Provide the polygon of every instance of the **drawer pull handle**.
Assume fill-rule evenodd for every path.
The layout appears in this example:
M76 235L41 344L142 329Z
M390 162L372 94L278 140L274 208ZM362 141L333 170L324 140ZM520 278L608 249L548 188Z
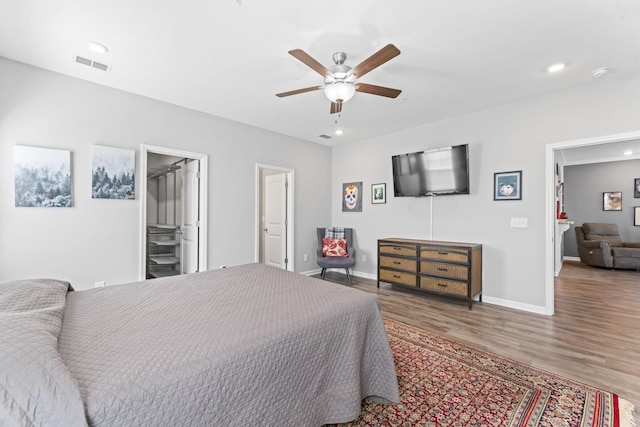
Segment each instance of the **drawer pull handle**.
M448 269L446 268L440 267L436 268L440 271L448 271Z
M438 252L439 255L448 255L448 252Z
M447 286L447 284L439 283L436 284L440 287L442 287L446 288Z
M393 247L394 250L400 250L403 248L399 247Z
M399 265L402 263L398 261L393 261L393 264Z
M394 278L400 279L402 277L398 275L393 275Z

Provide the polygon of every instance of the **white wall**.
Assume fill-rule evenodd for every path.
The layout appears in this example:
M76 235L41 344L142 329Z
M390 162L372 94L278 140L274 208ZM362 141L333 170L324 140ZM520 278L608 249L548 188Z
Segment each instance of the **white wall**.
M638 100L640 96L640 79L619 80L611 78L580 88L556 93L546 97L487 110L335 148L332 153L333 159L333 225L354 227L358 261L355 267L357 274L376 277L376 243L378 238L393 237L429 238L431 233L434 240L459 241L483 244L483 300L543 313L545 305L545 239L551 239L545 232L546 215L554 215L545 211L545 148L547 144L639 130ZM470 195L442 196L433 199L393 198L391 155L425 149L464 143L470 144ZM521 201L493 201L493 172L523 170ZM362 213L341 213L341 191L343 182L364 181L364 204ZM372 205L370 201L371 183L387 183L387 204ZM510 217L527 217L528 229L510 228ZM433 230L429 229L431 200L433 204ZM361 253L366 255L367 263L360 261Z
M137 280L139 272L140 194L132 201L91 199L91 157L93 144L136 150L138 168L140 163L140 143L168 147L209 155L209 267L253 262L255 254L255 164L262 163L295 170L295 265L297 272L316 269L314 256L307 263L302 260L302 253L314 254L316 245L315 226L330 223L331 150L327 147L298 140L143 97L97 85L0 58L0 249L0 280L34 277L51 277L68 280L78 289L93 287L94 282L105 280L107 285ZM17 144L71 150L72 156L73 208L14 208L13 173L13 146ZM136 183L140 183L141 173L137 170Z

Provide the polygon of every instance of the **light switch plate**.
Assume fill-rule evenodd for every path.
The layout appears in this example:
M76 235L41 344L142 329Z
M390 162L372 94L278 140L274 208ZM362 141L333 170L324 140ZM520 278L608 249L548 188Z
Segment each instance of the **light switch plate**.
M514 228L528 228L528 218L511 218L511 227Z

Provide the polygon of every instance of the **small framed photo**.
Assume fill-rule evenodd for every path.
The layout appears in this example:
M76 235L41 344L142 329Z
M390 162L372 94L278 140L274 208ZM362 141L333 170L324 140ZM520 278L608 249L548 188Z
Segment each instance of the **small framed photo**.
M640 226L640 206L636 206L635 208L634 206L634 225L636 226Z
M507 200L522 200L522 171L511 171L509 172L504 172L494 173L494 201Z
M603 192L603 211L622 211L622 192Z
M634 181L634 198L640 198L640 178L635 178Z
M386 203L386 183L382 183L378 184L372 184L371 193L372 200L372 204L382 204Z

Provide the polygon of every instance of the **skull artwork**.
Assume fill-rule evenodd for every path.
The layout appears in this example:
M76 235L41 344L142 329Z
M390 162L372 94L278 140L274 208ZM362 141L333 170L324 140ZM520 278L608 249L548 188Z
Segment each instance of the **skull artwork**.
M351 184L346 187L344 193L345 202L348 209L353 209L356 207L358 196L358 189L355 185Z

